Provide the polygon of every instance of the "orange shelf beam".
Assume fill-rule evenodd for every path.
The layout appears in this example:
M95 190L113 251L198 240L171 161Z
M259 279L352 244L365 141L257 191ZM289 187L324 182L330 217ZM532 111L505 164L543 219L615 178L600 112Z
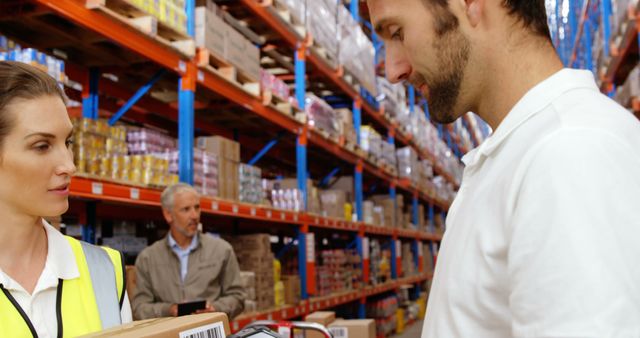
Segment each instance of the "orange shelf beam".
M401 285L418 283L432 278L434 276L430 273L425 273L420 275L404 278L389 282L383 285L366 287L363 291L346 292L334 295L323 297L313 298L303 301L296 305L287 305L283 307L259 312L250 314L243 314L231 322L231 331L236 332L252 322L259 320L273 320L277 321L288 320L299 317L303 317L311 312L323 310L371 296L399 288Z
M185 60L176 50L175 52L158 43L154 38L116 21L96 11L88 9L79 1L67 0L35 0L35 2L60 14L70 20L90 30L94 31L123 46L177 73L182 74L186 71L186 64L191 61Z

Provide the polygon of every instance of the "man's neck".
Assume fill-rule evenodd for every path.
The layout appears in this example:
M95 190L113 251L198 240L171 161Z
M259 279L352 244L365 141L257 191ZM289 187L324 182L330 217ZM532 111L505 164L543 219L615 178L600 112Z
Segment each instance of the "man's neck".
M195 236L193 237L188 237L176 231L170 231L171 236L178 246L183 249L187 249L191 244Z
M478 102L477 113L495 130L520 99L531 89L563 68L563 64L550 43L544 43L537 41L533 43L519 43L518 45L492 51L493 55L488 61L484 90L480 95Z

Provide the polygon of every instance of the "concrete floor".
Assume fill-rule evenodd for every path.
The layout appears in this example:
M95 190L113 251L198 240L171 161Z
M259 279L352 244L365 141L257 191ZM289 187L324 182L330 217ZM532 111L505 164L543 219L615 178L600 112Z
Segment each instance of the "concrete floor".
M423 324L423 320L418 320L412 324L408 327L406 329L402 334L398 335L394 335L393 338L420 338Z

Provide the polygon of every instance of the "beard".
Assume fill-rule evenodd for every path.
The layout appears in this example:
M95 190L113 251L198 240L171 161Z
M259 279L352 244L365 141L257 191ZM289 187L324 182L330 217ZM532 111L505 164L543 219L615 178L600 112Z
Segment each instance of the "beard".
M422 93L427 99L430 115L435 122L446 124L453 122L467 111L455 111L460 95L462 82L469 59L471 48L468 38L460 31L456 17L449 13L450 15L443 14L436 23L436 37L432 44L437 62L437 72L431 72L424 74L416 74L409 82L420 85L426 84L428 88L428 93Z

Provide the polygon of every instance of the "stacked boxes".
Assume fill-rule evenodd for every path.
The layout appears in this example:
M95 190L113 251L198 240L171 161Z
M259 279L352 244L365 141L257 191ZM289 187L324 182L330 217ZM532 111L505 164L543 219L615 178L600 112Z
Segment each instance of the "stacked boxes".
M263 193L261 173L261 169L256 167L245 164L239 164L239 201L242 202L256 204L261 204L263 200Z
M216 197L219 196L219 163L218 156L194 147L193 171L194 169L194 183L193 185L200 194L212 197ZM179 165L178 161L179 155L177 151L169 152L169 160L170 172L178 174Z
M58 59L40 52L31 48L22 49L19 45L3 36L0 34L0 61L15 61L29 64L41 70L46 72L60 83L67 83L67 78L65 72L65 65L64 61Z
M246 297L244 303L244 313L251 313L257 311L256 294L256 290L255 286L256 280L255 272L251 271L240 271L241 284L245 291Z
M159 21L177 31L186 34L187 32L187 17L184 4L184 0L156 0L152 1L146 0L128 0L134 5L154 17Z
M399 178L405 178L409 179L412 183L417 184L419 178L418 175L418 157L416 151L411 147L405 147L397 150L397 157L399 173Z
M410 243L402 243L402 249L401 247L402 255L401 257L402 261L402 275L405 277L412 276L416 274L416 268L414 259L414 255Z
M274 256L271 250L270 236L267 234L256 234L250 235L236 236L228 240L232 245L236 254L241 270L254 272L255 276L256 304L257 310L263 310L273 307L275 298L274 289L275 284L274 279Z
M622 86L618 87L615 98L617 102L626 107L630 107L632 98L640 98L640 66L636 66L629 74L627 78Z
M208 2L208 7L197 7L195 13L196 46L205 48L210 52L230 63L247 77L256 82L260 81L260 53L258 48L241 34L232 27L224 22L222 18L223 13L212 2Z
M358 319L346 320L338 319L329 325L328 329L332 334L334 338L346 338L350 337L367 338L376 338L376 322L372 319Z
M351 110L345 108L341 108L336 110L337 115L340 122L341 134L344 138L345 141L352 144L356 144L357 140L355 130L353 123L353 114Z
M391 296L376 301L370 304L367 308L367 317L371 318L375 318L376 330L380 335L389 336L395 331L397 324L397 320L396 313L399 307L398 300L396 296Z
M320 199L324 215L323 216L335 218L346 219L345 210L345 205L347 202L347 193L342 190L326 190L320 192Z
M142 185L161 186L169 185L178 182L178 177L169 172L169 162L165 153L155 152L168 149L159 147L157 140L150 137L148 131L134 128L128 129L122 126L110 127L106 120L80 119L73 118L73 122L76 132L74 136L74 158L78 173L100 176L102 178Z
M377 158L382 157L382 137L373 127L369 126L362 126L360 130L360 139L361 143L360 145L364 151Z
M360 267L360 257L355 250L324 250L319 253L320 259L320 263L317 268L317 287L319 296L325 296L330 294L352 289L356 289L360 287L362 283L362 273Z
M338 56L340 64L357 79L361 86L369 92L372 96L377 96L375 62L375 50L371 41L363 31L359 23L351 14L345 6L338 6L337 14L338 16L338 32L339 36L338 41L339 45ZM334 0L332 4L337 4Z
M218 187L219 197L231 200L238 200L239 190L239 169L238 169L240 157L240 144L234 141L218 136L213 136L209 137L197 137L196 144L198 148L202 149L211 154L217 156L218 162Z
M299 275L282 275L282 281L284 285L284 304L294 305L299 303L301 298L301 283Z
M404 85L400 83L392 84L384 77L377 77L378 91L384 100L380 103L384 107L384 111L397 120L399 115L403 115L408 109L406 103L406 91Z

